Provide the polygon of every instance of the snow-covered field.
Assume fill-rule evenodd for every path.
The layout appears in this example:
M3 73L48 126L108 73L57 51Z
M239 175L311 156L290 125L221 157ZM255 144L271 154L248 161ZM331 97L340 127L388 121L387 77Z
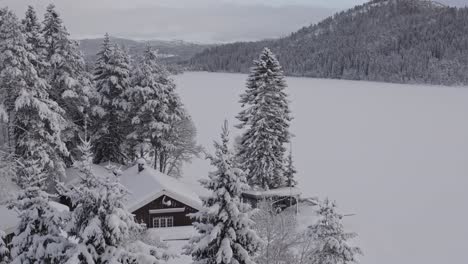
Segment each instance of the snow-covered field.
M353 213L357 215L345 219L346 227L359 233L360 237L356 242L363 248L365 255L361 259L361 264L421 264L464 263L468 261L466 254L468 237L468 89L457 88L300 78L287 78L294 120L292 124L294 157L301 189L306 195L323 197L328 196L337 201L343 213ZM243 91L246 75L196 72L190 72L175 77L183 100L197 125L199 142L211 152L212 141L218 139L223 120L227 118L232 126L237 123L234 117L239 111L238 94ZM185 168L185 181L191 181L206 176L210 168L206 160L196 160ZM233 137L240 132L232 130Z

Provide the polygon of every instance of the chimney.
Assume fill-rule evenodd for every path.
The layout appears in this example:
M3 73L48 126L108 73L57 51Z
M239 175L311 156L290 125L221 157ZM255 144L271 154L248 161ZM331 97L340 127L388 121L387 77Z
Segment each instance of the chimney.
M145 168L146 163L145 159L141 158L137 160L138 168L138 172L140 172L144 170Z

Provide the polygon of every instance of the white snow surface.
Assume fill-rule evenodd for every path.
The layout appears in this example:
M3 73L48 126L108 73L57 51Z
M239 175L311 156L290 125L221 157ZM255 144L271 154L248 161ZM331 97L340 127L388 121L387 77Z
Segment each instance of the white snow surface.
M0 230L4 231L7 235L14 232L19 221L18 215L16 211L10 210L4 205L0 205Z
M182 255L183 247L188 244L189 239L197 233L197 232L193 226L181 226L177 227L163 228L158 228L148 229L146 232L156 240L163 241L168 247L169 252L179 257L175 258L172 258L168 260L167 264L186 264L191 263L191 256Z
M190 225L191 226L182 226L163 228L152 228L147 230L150 236L155 237L157 237L162 241L182 240L186 240L190 239L193 235L197 234L197 232L194 227Z
M316 212L318 208L317 206L311 206L310 204L304 203L299 203L297 207L297 228L298 232L302 232L307 229L310 225L314 224L318 219L318 216ZM294 208L289 208L292 209L296 209Z
M138 173L138 167L137 165L124 170L120 178L121 183L131 192L126 203L130 211L133 211L161 196L166 195L192 207L199 210L201 207L201 201L198 195L186 184L173 177L171 177L153 169L149 166L145 166L144 170Z
M49 202L50 206L51 206L59 212L68 212L70 210L68 206L62 204L54 201L51 201Z
M183 248L187 245L188 241L189 240L174 240L172 241L167 241L166 244L168 245L170 252L175 253L173 254L177 256L176 258L172 258L167 261L166 264L188 264L192 263L192 259L191 256L185 255L182 254L183 250Z
M360 258L362 264L415 264L465 263L468 240L468 193L466 189L468 182L468 89L460 87L447 87L423 85L406 85L359 81L331 80L304 78L287 78L292 109L293 157L298 173L297 178L304 197L315 196L337 200L339 213L357 215L344 218L345 227L360 234L354 243L362 247L365 255ZM246 75L220 73L188 72L175 77L182 99L194 121L198 132L198 140L211 154L213 140L217 140L223 122L226 118L232 127L239 123L235 118L240 110L239 95L245 88ZM185 166L183 181L196 182L198 178L207 176L213 169L205 159L198 159ZM240 134L237 129L232 128L231 134L233 138Z

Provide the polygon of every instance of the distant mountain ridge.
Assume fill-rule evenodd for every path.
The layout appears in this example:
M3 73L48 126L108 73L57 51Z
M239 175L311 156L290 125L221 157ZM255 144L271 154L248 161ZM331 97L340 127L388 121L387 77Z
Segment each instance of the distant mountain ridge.
M448 7L437 2L422 0L375 0L334 15L317 24L305 27L285 38L252 42L241 42L211 47L194 56L188 63L191 69L211 71L234 72L248 72L252 62L264 46L270 47L277 55L286 74L293 76L362 80L368 80L403 83L468 84L468 8Z
M125 47L134 59L141 55L146 45L149 45L159 52L161 60L170 65L175 65L183 61L187 61L196 54L213 45L196 44L179 40L167 41L159 40L139 41L128 39L111 37L111 41L116 44ZM100 49L104 38L96 38L94 39L86 39L78 40L80 48L83 53L84 57L88 64L93 64L96 59L96 55Z

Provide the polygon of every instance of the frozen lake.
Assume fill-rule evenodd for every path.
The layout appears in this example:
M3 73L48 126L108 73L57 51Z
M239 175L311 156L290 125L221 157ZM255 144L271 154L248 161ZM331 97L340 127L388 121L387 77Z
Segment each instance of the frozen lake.
M360 235L356 243L363 248L365 256L361 257L361 264L421 264L466 263L468 259L466 252L468 244L468 89L456 88L301 78L287 78L292 110L294 118L291 130L295 136L293 140L293 153L300 186L306 196L329 197L337 201L342 213L356 213L356 215L345 219L346 226ZM238 123L234 116L239 112L238 96L245 88L246 75L197 72L190 72L175 77L181 96L197 126L199 143L212 151L212 140L218 140L223 119L228 119L231 126ZM206 160L196 160L184 169L187 180L204 177L210 168ZM233 137L240 132L232 130Z

